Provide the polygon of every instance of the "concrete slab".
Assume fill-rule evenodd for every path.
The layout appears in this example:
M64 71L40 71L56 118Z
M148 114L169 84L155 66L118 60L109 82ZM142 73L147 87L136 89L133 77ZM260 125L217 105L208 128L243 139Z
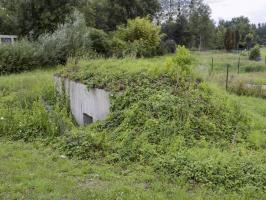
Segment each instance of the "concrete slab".
M57 90L61 95L63 92L63 87L65 90L65 92L69 99L70 103L71 111L77 123L82 126L90 124L95 122L99 120L105 120L110 112L110 106L109 93L104 90L100 89L94 89L88 90L86 85L70 80L66 78L63 78L56 76L54 78Z

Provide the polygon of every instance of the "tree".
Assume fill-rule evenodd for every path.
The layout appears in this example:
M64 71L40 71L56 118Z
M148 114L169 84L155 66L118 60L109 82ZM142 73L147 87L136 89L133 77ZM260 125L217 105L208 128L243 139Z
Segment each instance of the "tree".
M16 30L12 16L9 15L7 11L3 8L2 8L0 4L0 34L6 34L10 35L11 34L15 34L17 33Z
M246 38L248 34L252 34L254 38L253 40L256 40L257 36L256 35L256 26L250 23L249 19L246 17L240 16L242 17L238 17L234 18L230 21L223 21L222 23L225 27L230 29L235 32L235 49L242 48L248 48L248 44L247 43Z
M235 45L235 32L229 28L227 28L225 33L224 44L225 47L227 51L232 51L230 50L234 49Z
M191 43L190 47L196 47L200 50L209 46L210 46L213 41L213 39L215 36L215 27L213 22L210 18L210 15L211 11L209 6L205 4L202 0L192 0L190 5L189 26L189 30L191 33Z
M188 21L185 17L181 15L174 21L168 21L162 24L162 31L166 36L165 35L165 40L173 40L177 43L176 44L182 45L186 45L186 47L189 43L190 38L190 34L188 31Z
M179 17L181 16L188 17L189 10L190 0L160 0L161 9L157 16L157 20L162 21L174 21Z
M85 2L81 3L79 7L81 12L83 12L87 20L87 24L92 26L98 29L102 29L105 31L114 31L118 25L126 24L128 19L133 19L137 17L144 17L148 16L152 19L159 10L160 6L158 0L85 0Z
M226 29L222 22L223 21L220 21L218 26L215 31L215 35L214 46L215 49L224 49L225 47L225 35Z
M259 38L258 40L259 44L264 45L266 44L266 23L259 23L257 28L256 29L256 34L257 34Z
M0 4L6 11L7 9L8 14L14 18L14 25L16 28L18 34L22 36L26 36L30 38L35 39L40 35L46 32L51 32L55 31L58 25L64 23L66 17L71 13L72 9L75 4L75 0L58 0L54 1L46 0L1 0Z
M248 50L249 49L253 46L254 36L252 33L248 33L250 34L247 34L245 40L246 40L246 44Z

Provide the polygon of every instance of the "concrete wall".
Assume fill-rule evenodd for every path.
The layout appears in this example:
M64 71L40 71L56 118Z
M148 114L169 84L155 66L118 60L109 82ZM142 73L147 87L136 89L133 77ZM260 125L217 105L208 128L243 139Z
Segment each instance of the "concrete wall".
M100 89L93 89L88 91L86 85L79 83L73 81L68 79L63 79L57 76L53 79L55 79L55 84L57 89L59 93L63 94L63 88L64 88L67 96L69 97L71 110L74 117L79 125L87 125L89 122L88 117L92 117L92 122L95 122L99 120L105 120L110 112L110 106L109 93L104 90Z

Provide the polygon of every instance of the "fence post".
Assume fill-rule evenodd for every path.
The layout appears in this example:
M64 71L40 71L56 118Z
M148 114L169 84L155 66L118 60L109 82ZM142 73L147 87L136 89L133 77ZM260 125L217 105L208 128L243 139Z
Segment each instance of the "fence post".
M229 69L230 65L228 63L227 65L226 68L227 66L226 80L226 91L228 91L228 87L229 75Z
M239 55L238 64L238 75L240 72L240 59L241 59ZM265 62L266 62L266 61L265 60Z
M212 68L211 72L213 73L214 67L214 58L212 56Z

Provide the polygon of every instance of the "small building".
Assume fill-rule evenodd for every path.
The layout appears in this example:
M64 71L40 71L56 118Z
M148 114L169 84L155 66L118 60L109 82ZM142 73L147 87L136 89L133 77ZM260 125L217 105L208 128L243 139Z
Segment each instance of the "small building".
M16 41L18 37L15 35L0 35L0 44L12 44Z

